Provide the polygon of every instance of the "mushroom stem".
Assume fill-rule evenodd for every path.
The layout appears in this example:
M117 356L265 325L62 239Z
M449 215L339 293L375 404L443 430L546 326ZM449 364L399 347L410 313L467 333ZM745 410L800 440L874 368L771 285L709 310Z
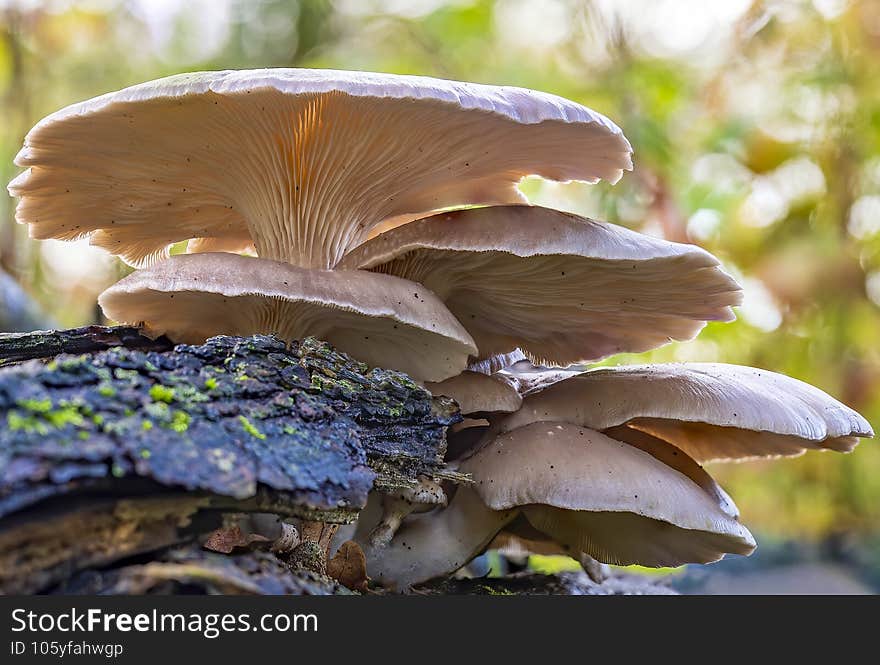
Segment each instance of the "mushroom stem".
M301 542L301 538L299 532L295 526L282 521L281 525L282 533L272 544L270 549L273 553L280 554L288 554L293 552Z
M593 582L600 584L610 577L610 568L607 564L601 563L587 554L582 552L577 558L583 570Z
M395 494L387 494L383 496L383 517L370 534L369 539L370 545L375 548L383 547L389 544L406 517L414 511L421 512L439 505L446 506L447 498L443 489L437 481L421 475L415 487L405 489Z
M293 548L288 561L291 565L313 571L323 575L326 571L330 544L337 530L339 525L323 522L309 521L303 520L300 526L300 543Z

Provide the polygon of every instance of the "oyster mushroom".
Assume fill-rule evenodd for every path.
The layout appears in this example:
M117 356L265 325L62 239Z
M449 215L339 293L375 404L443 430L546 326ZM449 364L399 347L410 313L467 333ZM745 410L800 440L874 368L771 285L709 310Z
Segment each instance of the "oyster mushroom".
M590 557L604 563L633 564L657 567L716 561L728 553L748 555L756 545L749 531L737 521L737 509L724 491L692 460L669 444L646 435L624 442L595 431L569 424L536 422L502 434L459 464L459 471L471 474L474 485L459 485L446 508L407 517L392 541L381 549L364 542L370 575L382 584L399 589L453 572L494 543L510 544L514 539L519 546L545 552L567 552L591 567ZM360 516L366 525L376 517L367 512ZM518 516L524 517L531 527L525 533ZM595 569L592 574L601 579L603 570ZM496 541L503 529L508 532Z
M360 271L321 271L263 259L220 253L175 256L152 267L131 273L100 295L99 302L108 318L127 323L142 323L152 335L166 334L178 342L199 343L216 334L249 335L257 333L273 333L288 340L314 335L369 365L401 370L420 380L441 380L459 373L476 349L469 335L432 293L420 285L397 278Z
M438 506L446 506L448 498L439 481L421 475L417 480L417 486L389 493L381 493L382 507L382 516L380 521L372 530L369 536L370 545L374 547L381 547L387 545L394 536L405 518L412 513L426 512Z
M567 424L536 422L499 436L460 466L461 471L473 474L475 490L490 509L504 511L520 508L528 521L541 532L576 552L583 552L604 563L674 566L692 562L706 563L720 559L725 553L749 554L756 547L752 535L738 522L727 494L706 490L704 477L697 483L690 475L668 465L645 450L589 429Z
M429 512L408 516L395 536L387 545L374 546L364 537L355 537L365 552L368 573L374 581L388 588L403 590L413 585L459 569L481 552L504 525L516 517L518 510L495 511L486 506L471 486L461 485L456 490L447 507ZM358 520L367 524L370 504Z
M385 273L416 281L433 290L472 335L483 359L519 349L536 364L565 365L622 352L643 352L674 340L690 340L711 320L732 321L732 306L740 304L742 291L733 279L721 270L717 259L699 247L659 240L616 226L545 208L528 206L493 206L438 214L390 230L354 249L342 260L340 267Z
M671 443L699 462L797 455L811 448L851 452L860 437L874 436L870 425L857 413L820 390L796 379L762 369L715 363L680 363L624 366L591 370L553 384L541 391L526 397L520 410L497 421L496 432L509 431L535 421L569 422L599 430L622 426L648 433Z
M192 252L254 246L259 257L320 269L333 268L347 251L367 238L371 229L389 219L397 224L449 206L523 202L516 183L527 174L555 180L616 181L631 167L631 147L618 127L605 117L578 104L553 95L511 87L482 85L413 76L311 69L265 69L182 74L140 84L63 108L40 121L27 135L14 163L26 169L8 185L10 194L21 197L15 214L35 238L73 239L84 237L140 268L166 256L171 243L193 239Z
M459 404L462 415L515 412L521 405L522 399L511 381L499 374L490 375L469 371L465 371L440 383L427 383L425 387L434 395L445 395L454 399Z

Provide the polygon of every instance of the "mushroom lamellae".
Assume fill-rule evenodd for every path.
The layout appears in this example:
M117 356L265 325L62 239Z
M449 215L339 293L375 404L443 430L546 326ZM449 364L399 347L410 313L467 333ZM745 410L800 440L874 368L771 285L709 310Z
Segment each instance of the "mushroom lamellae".
M8 187L20 199L16 215L36 239L86 237L139 269L104 292L98 300L108 317L181 342L199 342L216 334L272 333L289 340L314 334L368 364L405 371L435 394L453 396L469 418L449 431L448 463L472 481L456 484L421 477L418 486L387 495L374 492L354 532L374 582L399 589L457 570L488 547L570 554L598 581L606 574L598 562L666 566L715 561L728 553L748 554L756 547L732 500L699 464L705 462L788 456L814 449L848 452L873 430L860 415L814 387L768 371L730 365L693 363L588 369L576 365L623 352L640 352L696 336L707 321L731 321L742 290L714 256L697 247L649 237L614 225L528 204L516 185L527 174L558 181L615 182L631 167L631 146L611 120L572 101L534 91L406 76L325 70L272 69L184 74L135 86L71 106L46 117L29 132L15 163L26 168ZM187 240L187 255L169 256L169 247Z

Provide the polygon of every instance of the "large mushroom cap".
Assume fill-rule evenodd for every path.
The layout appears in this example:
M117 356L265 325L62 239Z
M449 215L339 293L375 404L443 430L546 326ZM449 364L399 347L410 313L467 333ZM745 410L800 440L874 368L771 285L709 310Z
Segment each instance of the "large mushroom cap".
M500 375L490 375L469 371L465 371L458 375L439 383L429 383L425 386L435 395L445 395L453 398L459 405L462 414L467 415L481 413L508 413L516 411L521 406L522 398L511 381Z
M733 320L731 306L739 304L742 292L734 280L720 269L718 260L701 248L648 237L625 228L546 208L516 205L479 208L438 214L388 231L353 250L339 265L396 275L422 283L438 295L474 337L482 358L519 349L538 364L564 365L623 352L642 352L672 341L692 339L709 320Z
M565 421L600 430L623 425L650 433L673 444L700 462L802 454L807 449L828 449L846 452L852 450L859 438L873 435L870 425L857 413L818 389L798 380L762 369L715 363L680 363L624 366L591 370L555 384L526 398L521 409L498 423L499 431L508 431L535 421Z
M615 181L631 166L631 148L618 127L598 113L561 97L524 89L462 83L422 77L310 69L269 69L183 74L145 83L69 106L43 119L29 133L15 163L28 169L9 185L9 193L21 197L16 219L29 224L32 237L71 239L90 235L92 242L140 267L166 255L169 243L207 237L207 247L255 245L260 256L310 267L333 268L346 250L366 238L372 227L392 217L398 223L433 210L459 205L522 202L516 183L530 173L554 180Z
M460 373L475 350L471 338L439 300L424 287L398 278L360 271L327 271L301 268L284 263L223 253L174 256L152 267L132 273L105 291L98 300L108 318L125 323L143 323L153 334L166 334L175 341L195 344L217 334L244 335L271 332L286 340L315 335L369 365L400 370L420 380L441 380Z
M734 518L735 511L683 472L670 467L648 452L589 429L567 424L537 422L501 435L462 464L460 470L473 474L476 491L490 508L500 511L521 507L531 525L569 547L606 563L675 566L690 562L705 563L719 559L726 553L749 554L756 546L750 533Z

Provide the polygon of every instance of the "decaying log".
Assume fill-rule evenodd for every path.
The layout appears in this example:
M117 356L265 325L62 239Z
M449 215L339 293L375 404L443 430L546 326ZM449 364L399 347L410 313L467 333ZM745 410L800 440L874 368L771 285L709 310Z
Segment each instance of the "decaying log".
M452 400L436 398L401 373L366 367L312 338L288 346L273 337L215 337L203 345L160 350L133 329L96 329L0 337L0 358L43 357L0 369L0 591L34 592L62 582L76 571L185 542L216 529L225 513L255 511L342 524L355 518L372 488L397 489L413 485L419 475L458 479L444 467L445 427L460 418ZM102 348L82 355L53 355L56 350Z
M64 594L190 594L199 593L237 595L351 595L353 592L331 579L306 570L292 570L272 554L260 551L229 555L215 554L191 545L168 550L149 562L132 564L108 570L86 570L78 573L53 591Z
M117 347L146 350L165 351L170 350L173 345L165 336L154 339L142 335L138 328L127 326L117 326L113 327L93 325L79 328L59 331L55 330L0 334L0 367L31 359L49 358L62 354L76 354L91 353Z

